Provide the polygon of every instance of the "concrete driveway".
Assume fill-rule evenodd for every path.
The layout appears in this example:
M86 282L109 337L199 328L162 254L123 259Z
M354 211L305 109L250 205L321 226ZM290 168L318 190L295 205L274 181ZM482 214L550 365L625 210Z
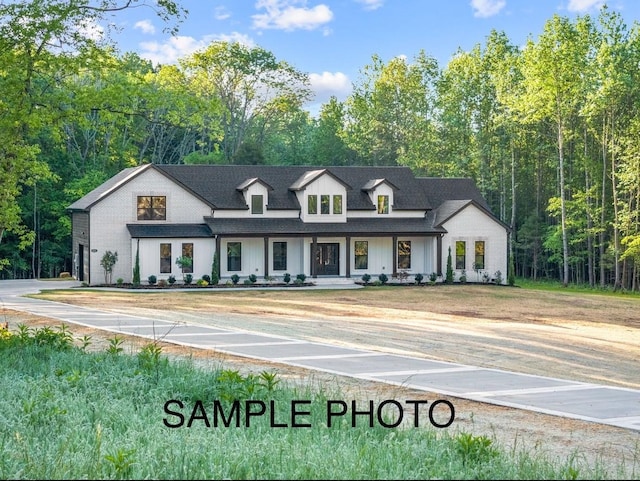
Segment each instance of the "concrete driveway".
M75 281L52 281L19 280L15 281L0 281L0 306L107 331L166 341L181 345L202 349L209 349L234 355L286 364L365 380L369 380L477 401L610 425L640 431L640 390L629 389L554 378L530 375L453 363L347 348L329 343L321 343L241 330L234 330L191 323L169 321L104 311L48 301L27 298L22 295L45 289L68 288L81 285Z

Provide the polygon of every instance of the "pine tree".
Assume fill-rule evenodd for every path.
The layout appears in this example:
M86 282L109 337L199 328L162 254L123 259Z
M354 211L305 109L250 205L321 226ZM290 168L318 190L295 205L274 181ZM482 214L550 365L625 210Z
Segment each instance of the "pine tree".
M137 245L137 246L135 262L133 274L133 285L135 286L139 286L140 284L140 275L139 254L139 240L138 238Z
M452 284L453 282L454 277L452 265L451 247L449 247L448 250L447 264L446 273L446 277L445 282L448 284Z
M219 269L218 256L217 252L215 252L213 258L212 266L211 279L211 284L214 285L218 284L219 280Z

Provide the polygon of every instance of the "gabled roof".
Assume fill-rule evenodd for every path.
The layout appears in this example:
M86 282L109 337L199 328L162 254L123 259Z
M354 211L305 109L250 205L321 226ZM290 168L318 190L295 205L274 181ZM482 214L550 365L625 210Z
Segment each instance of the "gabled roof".
M247 189L252 185L256 183L259 183L263 185L269 190L273 190L273 187L272 187L268 184L262 180L256 177L252 178L249 178L236 187L236 190L241 191L243 191Z
M431 208L431 204L409 167L384 167L344 166L322 169L306 166L222 165L166 165L155 165L154 167L199 196L217 209L246 209L246 202L241 192L235 188L250 179L256 178L272 187L269 196L268 210L299 210L300 206L293 188L300 188L323 174L328 173L345 185L347 194L346 205L347 210L376 210L368 194L360 188L373 178L383 178L399 188L394 195L394 210L423 210Z
M351 187L342 179L333 174L332 172L327 169L318 169L304 172L289 188L290 190L295 191L303 190L305 188L311 183L322 176L328 174L340 183L346 187L344 188L350 189Z
M141 166L128 168L123 170L75 202L66 209L80 211L87 210L96 203L113 192L148 168L150 168L150 164Z
M372 179L367 182L362 188L363 191L371 191L375 189L380 185L385 183L390 186L393 190L398 190L398 187L397 187L392 183L387 180L387 179L382 178L380 179Z

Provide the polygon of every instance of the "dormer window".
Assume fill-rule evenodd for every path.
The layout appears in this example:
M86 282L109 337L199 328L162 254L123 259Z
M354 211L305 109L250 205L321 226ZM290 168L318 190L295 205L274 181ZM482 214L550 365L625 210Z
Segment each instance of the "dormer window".
M263 195L252 195L251 198L251 213L254 214L263 214L264 208L264 199Z
M317 214L318 212L317 199L317 195L309 195L308 198L308 214Z
M328 195L321 195L321 214L325 215L330 214L330 196Z
M378 195L377 200L377 213L380 214L389 214L389 196L387 195Z
M338 214L338 215L342 214L342 195L333 195L333 214Z

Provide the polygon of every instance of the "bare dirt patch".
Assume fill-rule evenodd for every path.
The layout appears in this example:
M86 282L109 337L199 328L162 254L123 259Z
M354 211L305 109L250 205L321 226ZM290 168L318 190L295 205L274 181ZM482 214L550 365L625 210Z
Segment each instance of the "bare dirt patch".
M47 292L39 297L118 312L172 320L205 323L227 328L237 328L316 341L329 341L348 346L546 376L640 389L640 299L504 288L493 286L439 286L401 289L373 288L350 291L331 291L169 292L137 293L85 290ZM298 382L316 382L322 387L334 386L345 394L364 399L449 399L456 407L455 429L492 436L506 448L535 450L560 460L579 452L578 462L592 466L599 461L609 468L625 463L625 472L608 471L616 478L637 478L640 473L640 432L475 402L381 384L351 379L287 366L164 344L163 351L172 355L188 355L206 362L218 359L231 368L246 371L276 370L282 378ZM5 311L12 324L26 318L29 324L60 322ZM75 326L71 329L80 336L87 333L105 345L111 334ZM128 337L132 349L146 341Z

